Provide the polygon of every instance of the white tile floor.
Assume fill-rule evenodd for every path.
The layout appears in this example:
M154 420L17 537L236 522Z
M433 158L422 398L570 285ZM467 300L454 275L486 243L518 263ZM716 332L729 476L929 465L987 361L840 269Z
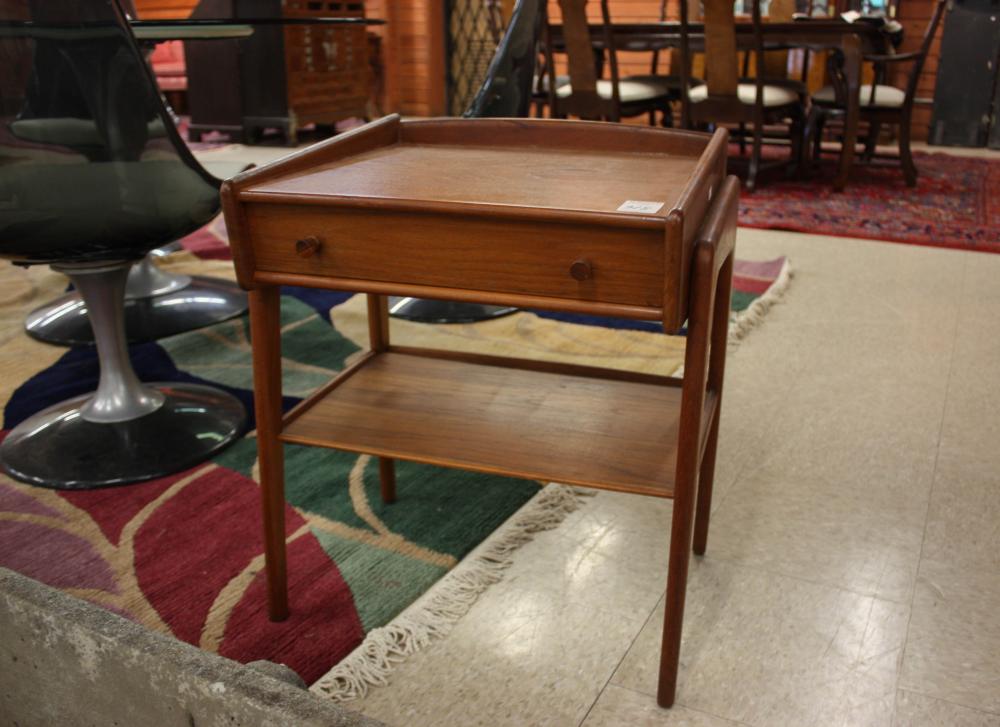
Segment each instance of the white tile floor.
M452 725L658 725L788 727L981 727L1000 725L1000 382L1000 256L741 228L736 249L742 259L789 255L797 273L786 299L729 358L719 449L718 473L708 554L692 563L677 706L661 711L654 698L671 502L607 493L600 493L564 523L518 551L507 577L483 596L451 634L400 665L387 686L350 705L397 727Z

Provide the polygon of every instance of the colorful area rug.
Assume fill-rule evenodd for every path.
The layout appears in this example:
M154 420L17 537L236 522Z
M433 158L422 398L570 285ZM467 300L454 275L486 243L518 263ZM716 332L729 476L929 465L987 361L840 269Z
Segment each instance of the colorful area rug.
M356 694L382 673L371 664L385 662L387 638L397 653L414 648L460 615L479 591L498 578L510 552L535 530L554 526L577 502L569 488L541 488L540 483L399 462L397 502L386 507L380 500L376 463L366 456L295 446L286 447L291 619L278 624L267 621L252 416L249 435L208 463L179 474L131 486L83 492L60 492L23 485L0 475L0 564L103 606L153 629L242 662L265 659L287 664L311 684L365 642L352 659L368 665L324 680L323 690L334 695ZM397 343L436 346L671 373L683 363L684 339L643 331L610 329L592 321L576 325L524 312L476 325L436 326L393 321L392 336ZM21 269L2 264L0 271L0 392L4 432L47 405L96 388L98 364L91 348L61 349L28 339L21 327L25 312L61 293L67 280L45 268ZM287 288L282 305L285 408L290 407L351 361L367 344L364 297ZM219 386L238 396L252 413L250 347L247 320L241 319L131 348L131 357L142 380L199 382ZM737 302L743 322L759 316L788 280L787 262L782 259L740 265ZM220 222L184 241L189 250L165 259L167 269L232 278ZM499 527L484 555L459 583L448 581L423 610L421 619L400 624L395 618ZM383 643L371 657L373 632Z
M741 226L775 229L998 253L1000 247L1000 160L962 157L938 153L916 153L915 160L919 174L916 188L906 187L899 166L855 166L845 192L833 192L831 184L835 170L833 163L824 163L820 174L807 180L769 180L752 193L744 192L741 198L739 222Z

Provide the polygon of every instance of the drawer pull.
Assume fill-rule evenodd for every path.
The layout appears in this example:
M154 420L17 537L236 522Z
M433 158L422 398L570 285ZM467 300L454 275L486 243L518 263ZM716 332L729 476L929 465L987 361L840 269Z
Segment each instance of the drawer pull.
M296 254L303 258L307 258L311 257L319 251L321 247L321 242L317 237L311 236L296 241L295 246Z
M593 277L593 270L591 262L585 259L579 259L572 263L570 267L570 273L573 278L579 281L585 281Z

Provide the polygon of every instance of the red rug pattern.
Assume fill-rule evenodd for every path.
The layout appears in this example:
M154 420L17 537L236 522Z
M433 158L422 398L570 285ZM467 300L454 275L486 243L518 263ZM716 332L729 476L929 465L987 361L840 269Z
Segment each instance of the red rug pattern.
M912 244L1000 253L1000 160L962 157L938 153L919 153L914 155L919 174L916 188L906 187L900 167L855 165L847 188L842 192L833 191L831 182L836 169L833 163L825 163L818 174L807 180L767 180L753 193L744 192L741 198L739 222L741 226L870 239Z

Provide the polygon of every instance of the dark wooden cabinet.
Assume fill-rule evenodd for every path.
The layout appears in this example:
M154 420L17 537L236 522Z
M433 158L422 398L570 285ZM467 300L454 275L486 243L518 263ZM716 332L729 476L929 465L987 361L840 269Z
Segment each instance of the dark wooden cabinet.
M185 50L188 78L188 98L191 116L190 135L196 141L205 132L217 130L230 134L235 141L250 142L267 127L281 130L289 144L296 144L298 130L310 123L329 125L350 117L366 118L372 78L365 27L359 26L291 25L283 27L258 26L251 37L241 40L187 41ZM364 3L323 0L202 0L192 17L212 18L331 17L364 17Z

